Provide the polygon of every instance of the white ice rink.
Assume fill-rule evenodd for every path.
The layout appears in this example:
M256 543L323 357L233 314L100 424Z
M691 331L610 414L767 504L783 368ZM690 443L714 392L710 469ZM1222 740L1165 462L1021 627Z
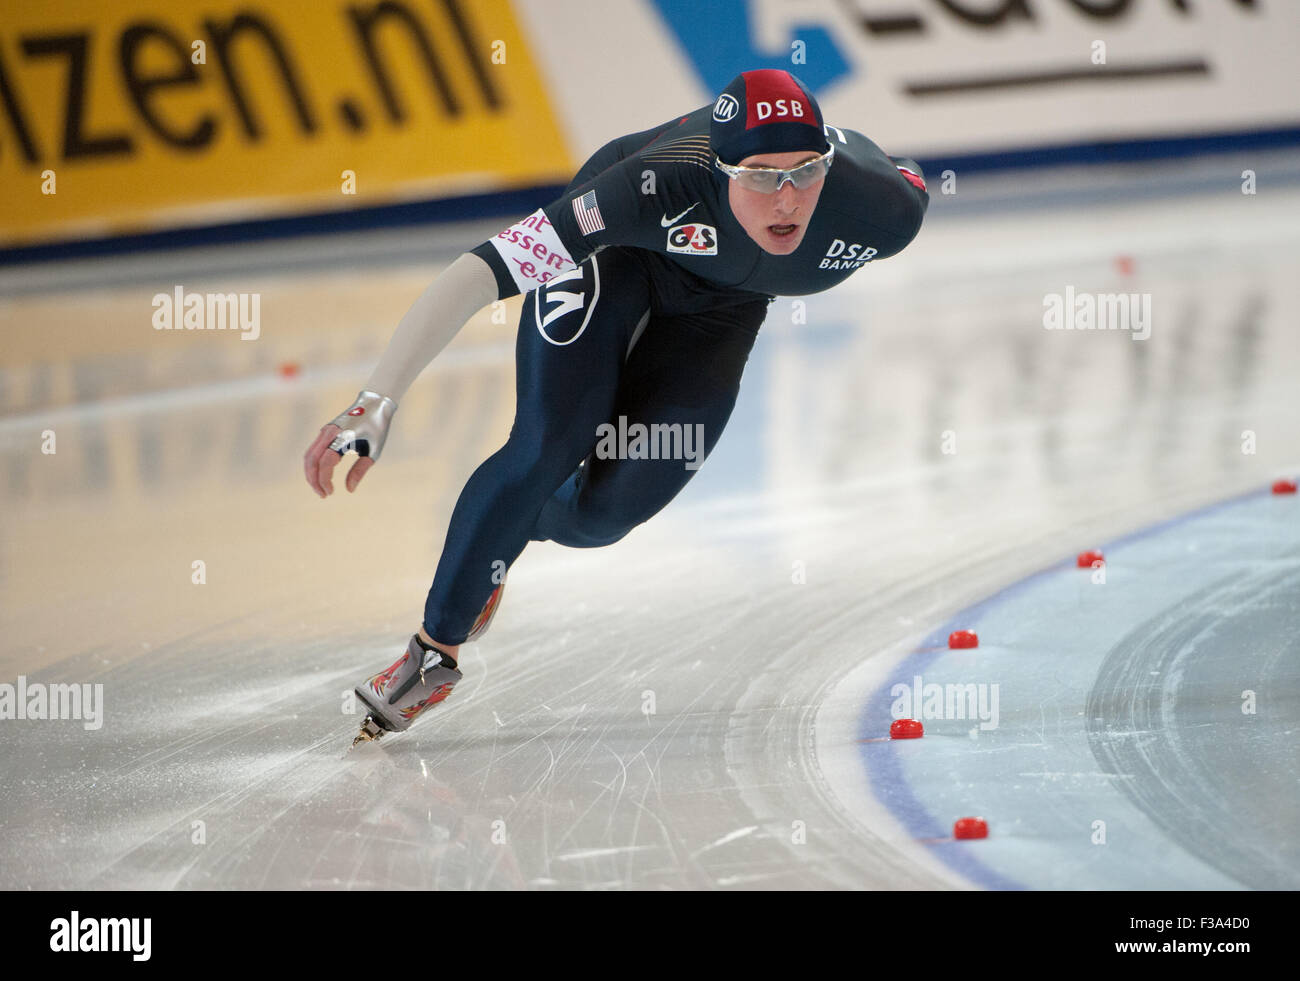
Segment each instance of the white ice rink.
M361 717L342 711L351 686L393 661L417 625L455 498L471 471L503 442L512 417L515 300L503 325L484 310L419 380L400 409L383 459L356 492L318 500L302 478L301 455L322 424L349 404L406 307L443 265L505 222L0 269L0 683L103 685L100 720L0 720L0 883L6 888L1158 888L1298 888L1300 805L1300 498L1268 494L1272 480L1300 470L1300 183L1294 161L1220 158L1189 166L971 181L951 197L936 193L918 241L801 308L778 298L759 336L730 426L715 453L675 502L616 546L589 551L533 543L517 563L491 634L462 652L465 681L408 733L344 756ZM151 296L175 288L261 294L262 336L152 330ZM930 717L923 740L887 742L892 685L925 682L998 686L998 720ZM1151 336L1043 329L1043 297L1067 291L1150 294ZM981 648L949 653L941 641L958 624L979 629ZM952 842L954 818L985 816L988 840ZM1105 547L1106 583L1072 566L1076 552ZM1259 193L1240 193L1244 166L1259 170Z

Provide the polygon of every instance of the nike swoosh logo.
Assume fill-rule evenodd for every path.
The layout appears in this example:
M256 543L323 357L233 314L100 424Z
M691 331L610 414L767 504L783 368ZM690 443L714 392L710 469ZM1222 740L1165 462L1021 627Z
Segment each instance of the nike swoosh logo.
M668 228L692 210L699 204L696 202L678 215L672 218L661 218L661 227Z

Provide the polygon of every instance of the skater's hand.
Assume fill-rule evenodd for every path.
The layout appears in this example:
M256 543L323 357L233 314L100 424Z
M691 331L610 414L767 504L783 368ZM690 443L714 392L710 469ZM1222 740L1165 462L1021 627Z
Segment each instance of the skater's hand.
M332 478L334 468L346 452L354 449L360 457L348 473L345 484L349 492L354 491L363 477L379 458L396 405L393 400L373 392L362 391L349 409L324 426L303 457L306 480L319 497L325 498L333 491Z
M319 497L324 498L333 492L332 478L334 469L342 458L342 454L329 448L341 431L337 425L331 423L324 426L305 454L304 467L307 481ZM374 464L373 458L363 456L358 459L347 475L346 486L349 492L354 491L365 474Z

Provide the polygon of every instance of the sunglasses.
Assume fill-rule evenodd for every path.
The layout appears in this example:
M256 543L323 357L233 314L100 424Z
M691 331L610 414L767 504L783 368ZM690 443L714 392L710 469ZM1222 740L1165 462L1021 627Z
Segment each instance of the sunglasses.
M833 160L834 150L833 144L826 153L789 170L783 170L771 168L734 166L723 163L719 158L715 157L716 166L745 189L766 194L776 193L788 179L798 190L806 189L825 177Z

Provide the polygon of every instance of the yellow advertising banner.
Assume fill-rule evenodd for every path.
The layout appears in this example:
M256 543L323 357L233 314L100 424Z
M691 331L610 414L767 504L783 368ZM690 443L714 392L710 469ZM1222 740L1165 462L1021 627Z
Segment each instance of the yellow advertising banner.
M0 246L343 209L568 180L574 168L534 61L507 0L61 0L49 4L0 0Z

